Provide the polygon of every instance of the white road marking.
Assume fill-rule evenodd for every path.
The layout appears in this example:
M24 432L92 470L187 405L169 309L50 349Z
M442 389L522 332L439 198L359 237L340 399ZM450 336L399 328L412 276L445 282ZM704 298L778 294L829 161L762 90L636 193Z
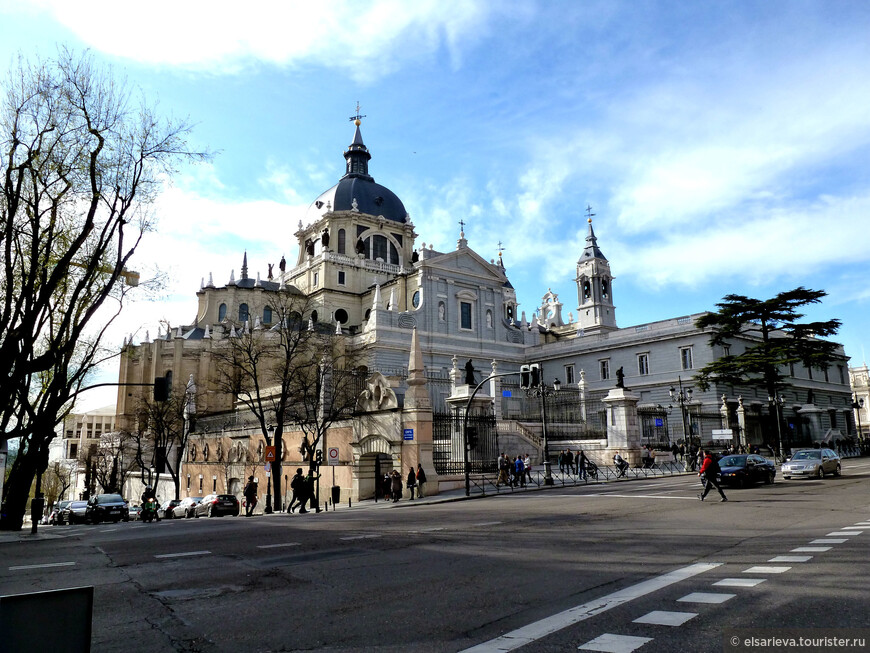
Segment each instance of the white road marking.
M104 529L99 531L101 533L105 533L117 531L120 529L118 528L112 528L108 529Z
M493 521L491 522L484 522L480 523L472 524L472 526L477 527L491 526L495 525L499 525L503 523L502 521Z
M695 592L687 595L677 600L679 602L699 603L710 604L720 604L735 597L735 594L721 593Z
M674 626L678 626L683 624L697 615L699 613L668 611L653 611L637 619L633 620L633 623L637 623L657 625Z
M631 653L653 639L651 638L639 637L606 633L578 647L579 650L585 650L596 651L606 653Z
M848 541L848 539L838 539L817 539L810 542L810 544L839 544L844 543Z
M812 559L814 557L809 555L803 556L797 556L781 555L775 557L768 560L768 562L775 563L799 563L806 562Z
M838 531L832 532L827 534L826 537L853 536L859 535L864 531L845 530Z
M257 548L264 549L301 546L301 543L297 542L292 542L290 543L284 543L264 545L258 545Z
M8 570L12 571L34 569L73 566L77 563L73 562L62 562L60 563L50 563L29 565L15 566L9 567Z
M640 498L663 499L672 499L698 501L697 497L684 497L676 496L654 495L638 495L613 494L607 493L609 494L588 494L583 496L596 497L605 497L628 498Z
M832 549L834 547L826 546L804 546L790 550L794 553L811 552L824 552Z
M207 555L212 553L206 550L201 551L183 552L179 553L165 554L155 555L155 558L167 558L182 557L202 555Z
M726 578L712 584L715 586L732 587L754 587L766 581L766 579L760 578Z
M493 653L510 651L528 644L563 629L633 600L715 568L724 563L696 563L647 580L527 625L496 638L467 649L461 653Z
M791 567L781 566L756 566L743 570L742 574L743 573L773 574L783 573L791 569Z
M375 539L380 538L383 536L379 534L364 534L362 535L343 537L339 539L343 541L348 541L368 539Z
M863 527L870 527L870 522L861 522L854 524L854 526Z

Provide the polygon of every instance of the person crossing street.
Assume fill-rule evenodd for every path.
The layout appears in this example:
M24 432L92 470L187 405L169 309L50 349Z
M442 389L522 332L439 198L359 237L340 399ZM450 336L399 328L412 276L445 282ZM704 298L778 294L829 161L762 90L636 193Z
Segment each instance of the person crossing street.
M704 482L704 489L703 493L699 495L699 500L704 501L707 494L711 487L715 486L721 497L720 501L725 502L728 500L723 491L717 479L717 475L720 471L719 464L714 455L709 450L705 452L702 450L698 454L704 454L704 459L701 467L699 471L699 475Z

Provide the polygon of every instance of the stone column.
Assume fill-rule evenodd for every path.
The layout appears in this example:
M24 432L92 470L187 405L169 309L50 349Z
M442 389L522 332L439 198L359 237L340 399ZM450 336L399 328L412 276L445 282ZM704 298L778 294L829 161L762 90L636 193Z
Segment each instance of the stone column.
M632 466L640 464L640 450L641 436L637 410L637 404L640 399L627 388L613 388L603 400L607 408L607 456L609 460L616 451Z
M737 412L739 435L740 442L745 446L748 446L748 440L746 432L746 414L742 395L738 397L738 405Z
M501 390L501 377L497 377L490 380L490 394L492 398L494 414L497 421L502 419ZM498 372L498 363L494 359L491 363L491 375L496 375Z

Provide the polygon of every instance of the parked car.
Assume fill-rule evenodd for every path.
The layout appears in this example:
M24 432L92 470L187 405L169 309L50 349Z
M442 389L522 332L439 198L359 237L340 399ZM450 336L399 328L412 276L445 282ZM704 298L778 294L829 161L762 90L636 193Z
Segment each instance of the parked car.
M57 502L54 507L49 516L48 524L53 525L61 525L64 523L61 519L61 515L63 511L71 502L70 500L63 500Z
M71 501L64 509L58 518L60 524L64 523L69 524L85 523L85 516L88 503L89 502L81 500L82 501Z
M722 482L731 485L736 485L743 487L756 483L762 483L770 484L774 482L776 471L775 464L758 455L752 454L731 454L722 457L719 461Z
M173 516L173 509L180 504L180 500L171 499L166 501L158 508L157 513L158 518L162 518L171 519Z
M822 478L827 474L832 474L839 477L841 473L841 461L839 455L831 449L827 448L820 449L804 449L796 451L787 461L782 464L782 474L785 479L789 479L793 476L798 477Z
M88 500L85 518L87 522L95 524L105 521L110 521L116 523L122 520L129 521L129 511L126 501L118 494L98 494Z
M204 515L211 517L227 515L238 516L240 512L240 505L238 500L234 495L218 494L210 494L203 498L201 502L196 505L194 509L194 516L197 517Z
M180 502L177 506L172 509L172 514L173 518L190 518L194 516L194 507L202 501L203 497L187 497Z
M140 519L142 507L138 505L134 505L129 507L129 520L132 521Z

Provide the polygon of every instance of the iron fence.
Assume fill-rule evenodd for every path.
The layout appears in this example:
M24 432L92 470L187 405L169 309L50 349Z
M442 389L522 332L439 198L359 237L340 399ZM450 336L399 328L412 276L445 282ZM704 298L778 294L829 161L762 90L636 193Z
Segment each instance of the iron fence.
M463 433L464 413L433 413L433 464L437 474L442 475L464 474L466 470L464 451L465 438ZM495 418L491 415L472 414L467 417L468 460L468 472L476 474L497 472L498 442L498 434Z

